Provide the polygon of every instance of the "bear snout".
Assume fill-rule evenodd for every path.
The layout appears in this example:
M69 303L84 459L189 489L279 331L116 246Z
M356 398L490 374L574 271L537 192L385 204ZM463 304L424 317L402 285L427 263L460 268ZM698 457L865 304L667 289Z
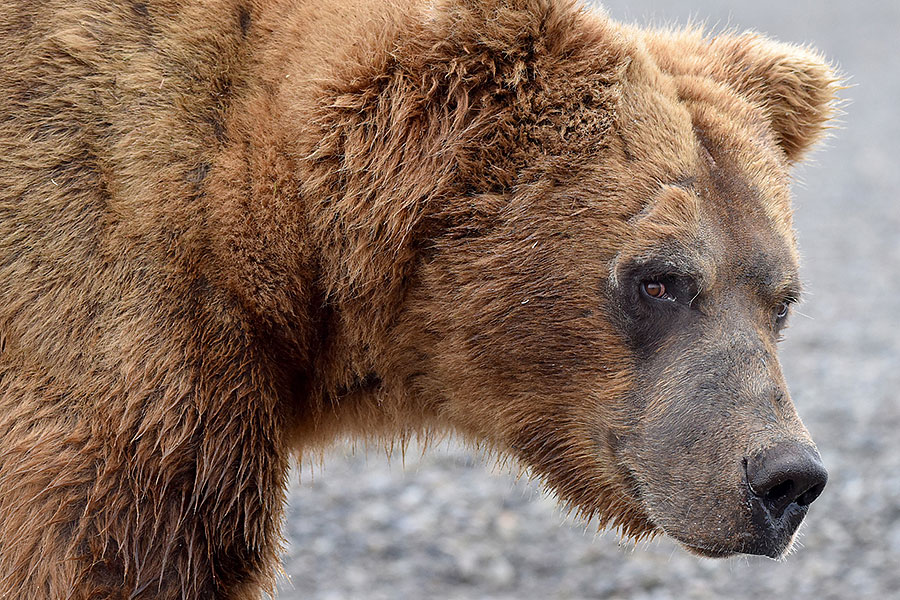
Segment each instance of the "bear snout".
M782 442L744 459L745 474L754 525L759 529L758 548L754 549L756 553L778 558L789 548L796 530L805 515L810 504L817 499L825 487L828 476L818 452L811 446L798 442Z

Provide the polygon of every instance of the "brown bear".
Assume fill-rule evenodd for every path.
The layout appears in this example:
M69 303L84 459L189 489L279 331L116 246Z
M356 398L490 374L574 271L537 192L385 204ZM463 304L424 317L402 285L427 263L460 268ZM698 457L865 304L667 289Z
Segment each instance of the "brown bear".
M827 476L789 398L776 355L776 342L800 293L787 172L822 134L832 113L836 76L817 54L750 34L710 37L697 30L643 30L625 26L569 0L1 0L0 5L0 420L0 599L253 598L272 588L290 457L346 435L385 440L449 429L532 470L566 506L637 539L664 531L693 552L714 557L746 552L781 557Z

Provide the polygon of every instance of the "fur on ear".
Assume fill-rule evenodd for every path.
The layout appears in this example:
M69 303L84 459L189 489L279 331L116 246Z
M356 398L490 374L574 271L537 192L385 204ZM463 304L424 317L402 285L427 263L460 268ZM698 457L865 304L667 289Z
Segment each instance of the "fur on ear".
M822 56L807 48L775 42L752 33L736 37L724 37L713 40L711 47L725 62L726 79L740 91L765 109L781 146L790 162L796 162L820 139L828 122L834 115L838 77Z
M839 77L822 55L806 47L776 42L755 33L725 34L712 38L704 36L698 28L679 32L662 32L648 36L648 46L664 70L674 74L686 74L704 76L731 87L740 95L765 111L777 140L789 163L796 163L823 135L829 121L835 115L836 93L839 88Z

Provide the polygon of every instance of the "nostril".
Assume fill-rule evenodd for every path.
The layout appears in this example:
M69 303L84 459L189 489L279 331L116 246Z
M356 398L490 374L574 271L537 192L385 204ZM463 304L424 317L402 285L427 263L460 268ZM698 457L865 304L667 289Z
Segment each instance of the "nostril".
M793 480L788 480L772 487L769 491L764 494L764 497L767 502L778 504L782 503L784 499L790 496L795 487Z
M780 518L788 507L794 504L802 508L808 507L822 492L827 480L827 474L816 451L806 445L784 442L762 452L744 461L749 490L774 518Z

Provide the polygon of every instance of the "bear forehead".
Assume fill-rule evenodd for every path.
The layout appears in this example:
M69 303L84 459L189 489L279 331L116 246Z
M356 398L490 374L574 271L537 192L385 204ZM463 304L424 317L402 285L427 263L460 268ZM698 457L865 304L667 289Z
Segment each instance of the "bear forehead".
M689 182L707 203L717 203L723 212L730 213L729 222L741 216L752 217L764 216L779 237L790 246L795 246L791 220L788 165L783 151L779 148L763 108L742 95L727 83L696 75L671 74L661 71L649 55L638 53L630 65L624 80L613 126L616 135L613 141L625 163L621 165L629 174L637 191L649 202L655 198L660 185Z
M611 147L628 203L635 211L628 221L629 227L616 265L629 261L669 263L675 270L691 273L707 287L716 286L717 274L726 272L750 282L770 295L799 295L797 247L791 221L787 166L766 125L761 111L721 84L660 76L651 84L625 89L616 121Z
M746 284L759 295L775 302L788 297L798 299L801 290L795 244L792 238L783 238L761 208L747 212L740 207L742 203L755 203L754 191L744 182L721 172L690 178L663 187L645 209L628 221L628 228L618 238L623 242L611 267L611 276L614 282L633 265L649 265L661 275L674 274L689 276L698 284L698 290L731 289L738 281Z

